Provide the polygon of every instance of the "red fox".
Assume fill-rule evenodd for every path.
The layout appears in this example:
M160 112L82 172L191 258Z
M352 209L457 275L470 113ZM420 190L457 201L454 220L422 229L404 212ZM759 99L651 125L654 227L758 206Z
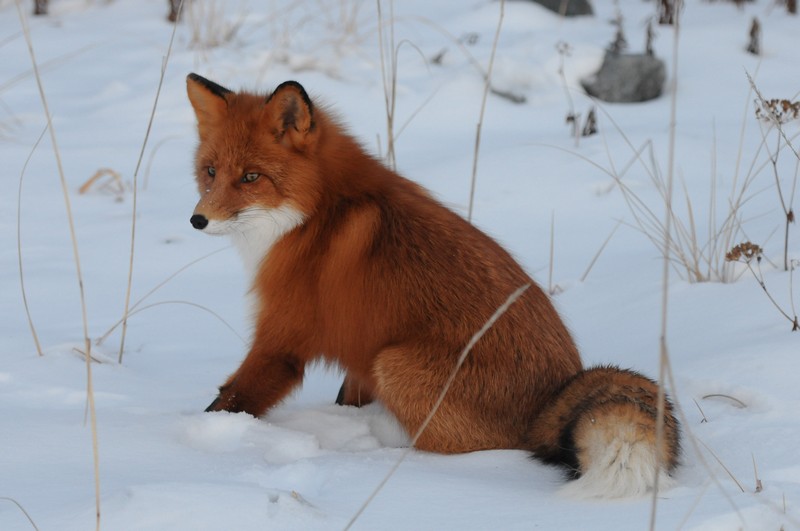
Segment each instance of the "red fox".
M194 228L207 233L231 235L253 277L252 288L256 301L254 340L241 366L225 382L207 411L245 412L260 417L301 383L307 363L321 359L346 371L336 403L357 406L380 400L410 434L415 433L431 410L466 344L514 290L532 284L473 347L440 407L415 444L418 449L446 454L489 449L525 449L544 461L565 467L578 494L617 497L641 494L654 486L658 462L663 482L679 463L679 427L667 400L660 444L656 440L658 384L635 372L607 366L584 370L574 341L547 296L499 244L433 198L419 186L395 173L365 151L330 114L313 103L300 83L288 80L266 95L232 91L193 73L187 77L188 96L196 114L199 137L195 167L200 199L190 220Z

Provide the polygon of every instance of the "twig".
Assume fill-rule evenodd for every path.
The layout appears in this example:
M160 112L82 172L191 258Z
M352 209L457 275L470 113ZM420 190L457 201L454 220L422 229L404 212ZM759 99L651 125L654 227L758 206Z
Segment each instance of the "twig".
M17 507L24 515L35 530L39 531L38 527L35 523L30 515L22 505L14 499L10 497L0 496L0 500L5 500L10 502L17 506Z
M150 117L148 123L143 143L133 176L133 190L131 232L130 254L128 278L127 283L122 329L118 361L122 364L127 328L127 319L129 312L134 260L136 226L137 212L138 184L138 175L151 130L161 91L166 70L170 56L178 24L174 24L166 55L163 59L159 81ZM178 20L183 7L183 0L180 0L177 11Z
M507 299L472 337L460 355L450 375L431 410L413 437L408 448L406 448L390 470L345 526L344 531L348 531L389 480L412 450L414 446L440 407L457 374L473 347L494 324L523 293L529 288L531 284L526 284L513 292Z
M28 165L34 153L47 130L47 126L45 126L31 150L24 164L20 174L17 203L17 248L20 284L24 307L29 325L38 355L43 357L43 352L41 346L32 318L29 308L25 286L24 277L24 272L22 256L21 235L21 201L24 175Z
M91 420L96 510L96 529L99 531L100 525L100 492L99 469L99 453L97 435L96 414L94 400L92 372L90 356L91 350L91 342L89 338L87 313L84 286L77 241L68 188L55 133L52 123L52 118L43 87L33 48L31 36L26 17L23 12L20 0L16 0L16 5L31 60L40 97L46 117L54 154L56 161L66 209L79 289L83 328L83 333L86 353L87 387L87 405Z
M476 136L473 157L473 163L470 192L467 221L471 222L473 211L479 152L480 147L481 133L487 98L489 92L491 87L491 79L495 56L503 21L505 9L505 0L500 0L500 11L496 30L492 47L485 80L484 89L478 123L476 127Z

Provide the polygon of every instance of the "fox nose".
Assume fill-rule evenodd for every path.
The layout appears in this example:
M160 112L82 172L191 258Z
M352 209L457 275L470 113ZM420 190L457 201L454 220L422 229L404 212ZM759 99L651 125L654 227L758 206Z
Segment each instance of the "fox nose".
M190 218L190 222L195 229L201 230L205 228L208 224L208 219L204 216L199 214L195 214Z

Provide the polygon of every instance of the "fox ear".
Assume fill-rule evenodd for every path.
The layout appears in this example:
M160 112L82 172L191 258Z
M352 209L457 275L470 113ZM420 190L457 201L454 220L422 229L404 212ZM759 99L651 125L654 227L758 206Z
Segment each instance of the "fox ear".
M313 105L304 88L298 83L294 81L286 81L278 86L272 94L266 100L266 118L269 122L268 124L276 134L277 139L287 147L293 147L299 150L303 150L309 145L310 135L314 128Z
M212 126L222 118L227 112L227 95L233 92L213 82L194 73L190 73L187 77L187 91L189 99L195 111L198 122L198 129L201 137L204 137L204 132L207 128Z

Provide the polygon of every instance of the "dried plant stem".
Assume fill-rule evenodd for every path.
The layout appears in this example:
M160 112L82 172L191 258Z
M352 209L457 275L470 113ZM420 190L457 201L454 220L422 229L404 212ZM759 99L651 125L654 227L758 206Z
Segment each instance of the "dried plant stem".
M768 151L767 155L773 170L774 179L779 201L785 217L784 246L783 262L785 271L789 271L788 245L789 243L789 234L790 224L794 221L794 216L791 205L791 200L788 204L784 195L778 169L778 161L780 153L782 149L781 144L782 137L779 133L777 136L777 145L774 154ZM767 139L767 134L761 129L762 140L766 145ZM780 123L776 121L775 126L780 129ZM793 189L792 195L795 193Z
M129 312L128 317L131 317L147 309L164 305L179 304L194 307L202 310L212 315L228 328L243 344L247 344L247 341L220 315L209 308L200 304L188 301L178 300L167 300L158 302L143 306L139 308L133 309ZM115 328L119 323L113 327Z
M100 493L99 470L99 455L91 362L91 343L88 331L88 322L83 279L81 268L77 239L68 188L55 133L52 123L52 118L43 87L34 52L29 28L26 17L23 12L20 0L16 0L16 5L31 60L40 97L44 110L54 154L56 161L66 209L79 290L86 358L87 382L87 405L90 417L92 436L96 511L96 529L100 530Z
M745 262L748 269L752 274L763 291L767 296L772 305L792 324L792 331L796 331L800 330L800 322L797 315L790 316L777 302L767 289L763 274L760 268L760 262L757 262L757 272L751 265L750 261ZM790 282L791 280L791 271L790 272ZM793 302L791 307L794 307ZM790 297L792 294L790 291Z
M229 246L226 246L211 252L196 259L184 265L150 290L133 304L129 308L128 316L132 315L133 311L145 300L151 295L166 284L171 280L191 266L211 256L229 248ZM122 324L123 319L121 318L101 336L96 341L96 345L101 345L116 328Z
M675 10L673 32L673 52L669 136L667 181L664 196L665 201L662 284L661 330L659 340L659 369L656 426L656 454L650 522L650 531L655 530L658 499L660 472L663 468L661 448L665 443L664 423L666 402L665 387L667 373L671 372L667 339L668 325L669 287L671 234L671 223L673 215L672 199L674 175L678 77L678 55L680 35L680 27L681 0L675 0L673 6Z
M751 453L753 464L755 483L755 492L757 493L762 492L763 488L763 484L759 476L756 462L755 457L753 453Z
M485 79L479 118L476 128L476 135L473 156L473 162L470 191L467 220L471 222L472 220L479 154L482 127L488 94L491 88L491 80L495 57L505 12L505 0L500 0L500 9L497 26L493 42Z
M387 72L386 59L386 54L383 31L384 20L381 5L381 0L376 0L378 19L378 34L382 82L383 86L387 124L387 144L386 163L394 170L396 166L394 143L394 122L396 103L397 64L395 49L394 24L394 5L392 0L389 4L390 11L389 28L389 54L392 60L391 65L391 72Z
M797 184L797 170L795 173L791 190L788 201L784 196L777 167L779 155L781 151L781 140L785 141L785 145L790 149L797 159L800 165L800 154L794 147L783 129L781 120L773 116L770 122L777 130L777 147L774 155L770 153L768 155L773 168L779 200L785 216L784 259L784 270L789 271L789 260L788 256L789 234L790 224L794 221L795 217L792 205ZM751 88L756 94L759 103L765 111L769 107L767 102L763 97L750 74L746 72L746 75ZM766 143L766 136L762 129L762 140Z
M178 24L176 23L173 28L166 54L162 62L159 81L151 113L140 153L133 176L133 190L131 232L130 255L128 276L124 309L122 321L122 329L118 359L118 363L122 363L127 329L127 320L129 312L132 283L134 260L137 211L138 187L138 176L146 147L150 134L161 91L166 70L170 56ZM183 5L183 0L180 0L176 14L179 20Z
M24 515L28 520L32 527L37 531L39 531L38 527L35 523L30 515L21 504L14 499L10 497L0 496L0 500L4 500L12 503L17 506L17 507Z
M789 292L790 308L792 313L795 317L795 323L797 323L797 313L794 300L794 285L793 281L794 271L797 266L800 265L800 260L790 260L789 278L788 283Z
M175 139L180 137L177 135L173 135L162 139L157 143L156 143L151 152L145 170L142 189L146 191L148 187L149 182L149 178L151 171L152 165L156 155L159 150L164 144L170 140Z
M24 279L24 272L22 256L21 237L21 201L24 175L28 165L33 155L41 141L47 131L47 125L42 131L31 150L24 164L20 174L17 203L17 248L20 284L24 307L31 332L38 355L42 357L43 353L36 329L33 322L29 307Z
M37 65L37 70L41 72L64 63L88 50L98 46L101 46L106 43L93 43L72 51L61 55ZM15 76L0 84L0 93L1 93L26 79L31 75L35 75L35 71L31 69Z
M580 282L584 282L593 268L595 264L614 235L623 221L618 221L617 223L609 234L593 257L582 276L580 278Z
M506 300L471 338L460 355L436 401L428 414L413 437L408 448L406 448L387 474L345 526L344 531L349 530L403 462L413 449L414 446L440 407L446 395L453 383L458 372L474 346L493 325L524 292L529 288L531 284L526 284L513 292Z
M570 56L571 50L569 44L562 41L555 46L559 55L559 64L558 73L561 79L563 89L567 99L568 105L568 113L565 120L573 127L571 133L575 140L575 146L578 147L580 138L579 116L575 111L574 105L568 85L565 73L565 69L566 57Z
M555 214L553 210L551 213L550 236L549 262L548 275L548 293L553 296L554 293L553 279L554 259L554 234Z

